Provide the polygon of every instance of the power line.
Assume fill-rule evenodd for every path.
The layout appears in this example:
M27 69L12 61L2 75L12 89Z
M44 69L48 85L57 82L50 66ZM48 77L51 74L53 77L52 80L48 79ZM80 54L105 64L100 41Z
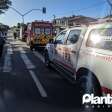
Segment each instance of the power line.
M76 10L72 10L71 12L59 13L58 12L59 16L61 14L65 14L73 12L71 13L76 12L78 12L86 10L97 7L100 5L103 5L107 2L105 1L100 1L102 2L98 2L87 7L83 7L83 8Z
M72 15L74 12L78 12L86 10L97 7L100 5L102 5L106 3L107 1L106 0L104 1L98 2L87 7L84 7L80 9L76 10L72 10L71 12L66 12L67 15L67 13L71 13L72 11ZM13 8L17 13L23 16L32 11L32 10L36 10L34 9L33 9L24 14L22 14L17 10L14 8ZM60 15L66 14L64 13L60 13L56 14L59 15L62 14ZM49 18L53 18L53 16L48 16L50 17L46 17ZM11 6L11 8L12 8L12 7ZM56 17L56 16L55 15L55 17Z
M85 7L77 10L75 10L79 12L80 11L86 10L92 8L94 8L100 5L103 5L107 2L105 1L101 1L103 2L98 2L87 7Z
M101 1L103 2L98 2L87 7L84 7L80 9L72 11L72 14L74 12L78 12L90 9L97 7L100 5L103 5L107 2L105 1ZM48 16L50 17L46 17L49 18L53 18L53 16ZM57 13L60 14L66 14L64 13ZM67 13L68 13L68 12L67 11ZM70 13L70 12L69 11L69 13ZM53 13L53 15L54 15L54 14ZM55 14L55 16L56 16L56 15Z

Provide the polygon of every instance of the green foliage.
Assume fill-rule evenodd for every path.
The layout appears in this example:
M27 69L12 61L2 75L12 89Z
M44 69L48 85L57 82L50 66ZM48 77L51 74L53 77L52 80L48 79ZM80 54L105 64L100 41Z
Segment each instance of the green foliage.
M9 29L9 26L7 25L3 25L5 24L0 23L0 31L5 31Z
M7 8L8 10L11 5L13 3L9 0L0 0L0 14L5 12L6 10L7 12Z

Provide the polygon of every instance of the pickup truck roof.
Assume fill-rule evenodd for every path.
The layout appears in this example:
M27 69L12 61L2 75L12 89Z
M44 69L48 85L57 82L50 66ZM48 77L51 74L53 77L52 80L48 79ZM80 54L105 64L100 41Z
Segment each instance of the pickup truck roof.
M66 29L61 31L60 33L64 31L72 30L79 29L87 29L87 26L75 26L71 28L66 28Z
M112 25L112 21L105 21L103 22L96 22L90 23L89 27L90 26L95 26L108 25Z

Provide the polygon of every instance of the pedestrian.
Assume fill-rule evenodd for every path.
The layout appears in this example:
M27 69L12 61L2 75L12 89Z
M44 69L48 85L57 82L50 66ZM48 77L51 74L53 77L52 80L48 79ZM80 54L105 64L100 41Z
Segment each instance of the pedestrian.
M2 31L0 31L0 58L2 56L4 43L5 43L5 40L2 34Z
M17 33L15 31L13 34L15 41L17 37Z
M30 43L30 50L33 51L34 47L34 40L35 39L31 38Z

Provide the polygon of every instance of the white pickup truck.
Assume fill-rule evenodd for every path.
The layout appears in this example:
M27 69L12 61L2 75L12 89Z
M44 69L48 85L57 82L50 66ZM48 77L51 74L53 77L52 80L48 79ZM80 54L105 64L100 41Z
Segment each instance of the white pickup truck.
M75 79L78 83L80 87L80 90L83 94L88 93L93 93L96 95L101 95L104 93L112 93L112 45L112 23L111 22L107 22L103 23L90 25L89 27L76 27L65 30L60 33L54 40L49 42L46 47L45 52L45 62L46 66L47 66L55 65L56 70L57 68L61 70L64 74L66 76L69 78Z

